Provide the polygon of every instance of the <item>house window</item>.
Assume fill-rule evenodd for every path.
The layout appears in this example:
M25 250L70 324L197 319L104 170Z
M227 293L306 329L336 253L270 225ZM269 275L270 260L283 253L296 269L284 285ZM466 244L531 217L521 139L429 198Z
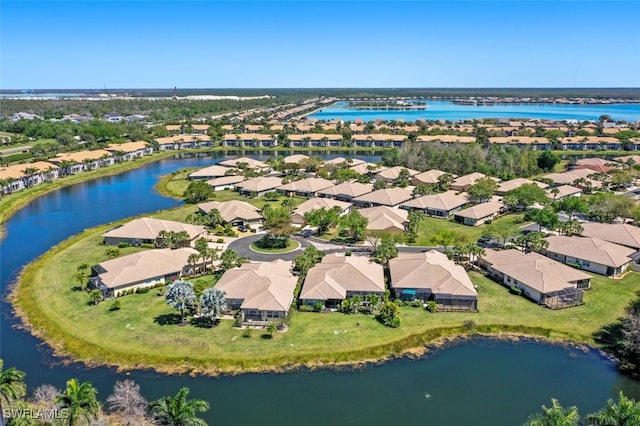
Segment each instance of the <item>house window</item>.
M590 267L590 262L585 260L582 260L581 262L583 266Z

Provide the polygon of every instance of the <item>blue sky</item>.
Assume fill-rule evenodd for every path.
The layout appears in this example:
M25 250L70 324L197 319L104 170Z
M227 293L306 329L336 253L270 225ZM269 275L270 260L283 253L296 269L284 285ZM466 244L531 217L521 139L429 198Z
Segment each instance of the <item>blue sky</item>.
M420 1L398 2L376 1L143 1L49 1L37 2L0 0L0 89L85 88L179 88L368 87L640 87L640 1Z

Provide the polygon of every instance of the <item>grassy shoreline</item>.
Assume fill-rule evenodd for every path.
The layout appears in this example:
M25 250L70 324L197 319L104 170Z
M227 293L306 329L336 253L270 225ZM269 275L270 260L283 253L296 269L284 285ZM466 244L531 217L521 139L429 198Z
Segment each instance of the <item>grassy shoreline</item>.
M89 307L86 293L71 290L75 268L82 260L92 263L104 260L104 246L99 244L101 234L114 224L108 224L87 230L64 241L41 256L23 270L9 297L15 312L29 331L52 347L55 355L69 361L80 361L90 366L107 365L126 370L149 368L162 373L182 373L211 375L253 372L282 372L302 367L311 368L366 364L403 356L421 356L428 347L459 338L464 338L480 334L499 337L526 336L552 341L594 346L593 332L620 317L626 305L640 288L640 274L630 274L623 279L614 281L601 277L594 277L593 289L585 295L586 305L552 312L518 296L510 295L507 289L479 274L472 272L472 279L479 288L479 313L453 313L429 314L424 309L402 307L403 325L398 329L387 329L370 316L297 312L290 317L288 333L277 333L273 340L260 339L259 335L248 339L226 319L213 329L162 324L159 319L168 318L175 314L155 292L121 297L122 311L109 312L110 301ZM182 206L153 215L157 217L175 218L188 213L194 206ZM475 320L475 327L464 327L466 320Z

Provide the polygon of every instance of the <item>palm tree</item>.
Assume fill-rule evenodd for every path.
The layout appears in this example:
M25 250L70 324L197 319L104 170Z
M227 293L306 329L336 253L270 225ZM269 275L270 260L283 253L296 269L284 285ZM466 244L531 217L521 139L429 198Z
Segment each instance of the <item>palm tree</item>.
M588 415L585 419L586 423L591 426L632 426L640 424L640 403L626 397L622 391L618 394L618 403L614 402L612 399L608 399L606 406L597 412Z
M197 412L204 412L209 409L209 405L206 401L197 399L188 400L189 388L181 388L178 392L175 397L166 396L150 403L148 407L149 412L155 417L156 424L172 426L206 426L207 422L195 416Z
M14 401L23 397L26 392L26 386L24 382L25 373L12 367L5 370L3 368L3 360L0 358L0 426L4 426L5 425L2 407L3 402L10 406Z
M224 291L214 288L205 289L200 299L200 303L201 313L213 322L220 315L227 311L226 294Z
M66 388L63 394L60 395L55 399L62 409L66 409L68 413L68 425L73 426L77 425L80 418L83 417L90 424L92 419L96 419L101 407L96 399L97 391L90 382L85 382L81 383L75 378L66 382Z
M526 424L528 426L577 426L579 422L580 418L577 407L573 406L568 408L563 408L556 399L552 399L552 406L549 408L543 405L542 408L542 413L537 414L530 417Z
M296 202L295 199L291 198L285 198L281 203L282 207L288 212L290 213L292 212Z
M560 192L559 188L555 187L553 187L550 191L550 192L553 196L553 201L555 201Z
M32 186L33 186L33 175L35 175L38 171L38 169L34 167L26 167L22 172L24 176L23 180L24 182L24 186L28 188Z
M196 265L201 257L204 257L197 253L193 253L191 254L190 254L187 260L188 264L192 265L192 275L194 275L195 277L196 271Z
M180 280L175 281L168 287L165 298L167 303L172 307L180 311L181 319L181 323L184 323L184 316L185 310L195 305L197 301L193 285L191 282Z

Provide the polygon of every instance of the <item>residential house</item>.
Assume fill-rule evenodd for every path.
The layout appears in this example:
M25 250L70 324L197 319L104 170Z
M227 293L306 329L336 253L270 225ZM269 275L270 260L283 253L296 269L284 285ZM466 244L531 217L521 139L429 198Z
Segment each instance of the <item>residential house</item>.
M542 137L524 136L512 135L514 136L507 136L503 137L499 136L489 138L490 143L495 144L512 146L516 146L520 148L529 148L533 150L551 150L551 143L546 137Z
M411 184L416 186L420 184L429 185L434 185L439 183L439 177L445 175L449 173L435 169L430 170L413 175L411 179ZM454 179L457 176L453 175Z
M547 197L553 200L559 200L565 197L570 196L574 196L579 197L582 193L582 189L569 185L559 185L561 186L556 186L552 188L548 188L544 191L547 193Z
M189 262L189 256L199 253L194 248L179 248L177 249L158 249L142 251L103 262L93 266L90 281L92 287L101 291L105 297L117 297L126 292L131 292L141 288L148 288L165 284L169 281L173 281L191 273L193 267Z
M612 159L617 162L627 164L631 164L635 165L640 163L640 155L625 155L627 156L616 157Z
M338 147L343 145L343 136L339 134L308 133L306 134L291 134L287 135L290 147Z
M310 211L323 209L329 210L336 208L340 210L339 216L342 216L350 212L352 206L350 203L328 198L311 198L299 205L291 214L292 224L301 226L307 223L304 218L304 215Z
M588 271L611 277L616 277L625 273L631 264L632 258L637 252L637 250L603 240L599 238L576 237L560 236L551 236L546 238L548 246L542 249L542 254L564 263L578 266L582 269Z
M356 147L403 147L408 140L407 135L391 134L352 134L351 144Z
M288 164L294 164L299 165L300 163L305 161L309 159L311 157L301 154L294 154L284 157L282 161L285 165Z
M208 124L192 124L191 127L194 134L205 135L206 135L210 127Z
M570 170L581 169L588 169L594 172L605 173L609 172L613 167L611 166L613 163L609 161L605 160L601 158L584 158L577 160L575 165L569 165Z
M214 287L225 292L228 306L230 310L239 310L242 323L263 323L285 318L288 313L293 300L297 279L291 272L292 262L279 259L271 262L249 263L227 270Z
M62 169L62 174L73 174L106 166L112 165L115 161L113 154L105 150L95 150L93 151L83 151L57 154L54 158L50 159L49 161Z
M487 178L487 176L483 174L478 172L473 173L457 177L452 181L450 185L450 189L456 191L465 191L471 186L481 179ZM489 178L499 183L500 180L494 177Z
M479 226L487 222L492 220L505 210L505 206L502 202L496 201L488 201L490 202L481 203L457 212L453 215L456 222L469 226Z
M213 165L193 172L188 175L188 180L208 180L221 177L226 176L230 173L230 168L218 165Z
M611 224L591 222L586 222L581 224L583 229L581 235L585 237L598 238L613 243L625 246L636 250L640 250L640 227L628 224Z
M359 165L366 161L355 158L351 158L338 157L325 161L323 164L324 167L332 167L344 165L351 167Z
M342 301L358 295L364 299L368 295L374 294L382 298L385 292L384 274L382 265L372 262L368 257L360 256L347 256L343 254L335 253L324 256L321 262L309 270L303 283L299 298L304 305L313 305L319 302L329 309L339 307Z
M205 226L187 224L179 222L149 218L139 218L114 228L102 235L104 239L104 243L108 245L117 245L120 243L127 243L132 245L149 244L154 244L158 241L159 236L162 231L175 233L185 231L188 235L188 242L191 246L198 238L206 238L207 234Z
M396 166L392 167L386 168L382 170L375 175L375 179L384 181L388 183L394 183L399 177L402 170L406 170L409 175L409 183L412 176L419 174L419 171L400 166Z
M119 144L111 144L105 149L113 154L117 161L129 161L133 159L142 157L153 153L153 149L146 141L138 141L136 142L127 142Z
M438 310L447 311L477 311L478 295L474 286L464 268L448 259L446 255L435 250L419 253L400 253L396 258L389 260L390 286L395 298L406 300L436 301Z
M205 147L212 146L212 142L209 136L203 134L183 135L181 134L173 136L157 138L156 139L160 151L200 148Z
M615 137L607 136L574 136L570 137L566 137L561 139L559 143L562 150L620 150L622 147L621 141Z
M284 185L277 187L276 190L281 193L288 196L295 196L311 198L317 196L318 192L334 185L333 181L328 180L321 178L314 178L309 178L292 181Z
M253 228L260 228L263 218L258 208L246 202L235 200L224 202L219 202L215 201L198 204L199 211L205 214L214 209L218 210L224 222L234 226L244 225L245 226L250 226Z
M276 188L282 185L282 178L265 176L267 177L257 177L235 184L235 187L241 195L250 196L262 196L268 192L275 191Z
M413 198L413 187L407 187L403 188L397 187L392 188L386 188L378 190L356 197L352 199L353 204L359 207L366 207L381 206L381 205L393 207L397 206Z
M366 227L366 231L404 232L408 223L408 212L404 210L385 206L375 206L377 207L364 208L359 210L360 214L369 220Z
M530 184L534 184L543 189L547 189L548 185L544 183L523 178L517 178L502 182L499 184L495 192L496 195L502 196L506 195L510 191L519 188L524 185Z
M447 135L419 135L416 140L417 142L428 143L438 142L443 143L475 143L477 139L473 136L469 136Z
M58 178L60 169L52 163L42 161L38 161L33 163L21 164L13 165L5 167L0 167L0 186L3 193L10 193L37 185Z
M341 201L351 202L355 198L373 191L373 185L369 183L365 184L357 182L344 182L318 191L318 196L325 198L332 198Z
M232 190L236 188L236 184L243 182L245 180L244 176L240 175L227 175L229 176L224 176L208 180L207 183L215 191L219 191L228 189L232 189Z
M590 183L587 184L594 188L602 186L602 182L591 179L587 177L595 173L597 173L592 170L588 169L578 169L574 170L560 173L554 173L548 174L543 176L543 178L552 180L556 185L573 185L575 181L583 180Z
M485 249L485 254L479 259L478 263L505 286L519 288L524 295L535 302L553 309L583 304L583 290L588 289L590 285L591 275L534 252L526 253L516 250L504 250L498 251L490 249Z
M239 166L244 164L247 168L256 170L257 171L270 171L271 167L267 164L258 160L248 157L240 157L226 160L217 163L221 166L232 168L240 168Z
M404 203L400 207L407 210L416 210L421 211L425 214L431 216L446 218L464 208L469 202L465 193L459 193L455 191L447 191L443 193L430 194L419 197Z

